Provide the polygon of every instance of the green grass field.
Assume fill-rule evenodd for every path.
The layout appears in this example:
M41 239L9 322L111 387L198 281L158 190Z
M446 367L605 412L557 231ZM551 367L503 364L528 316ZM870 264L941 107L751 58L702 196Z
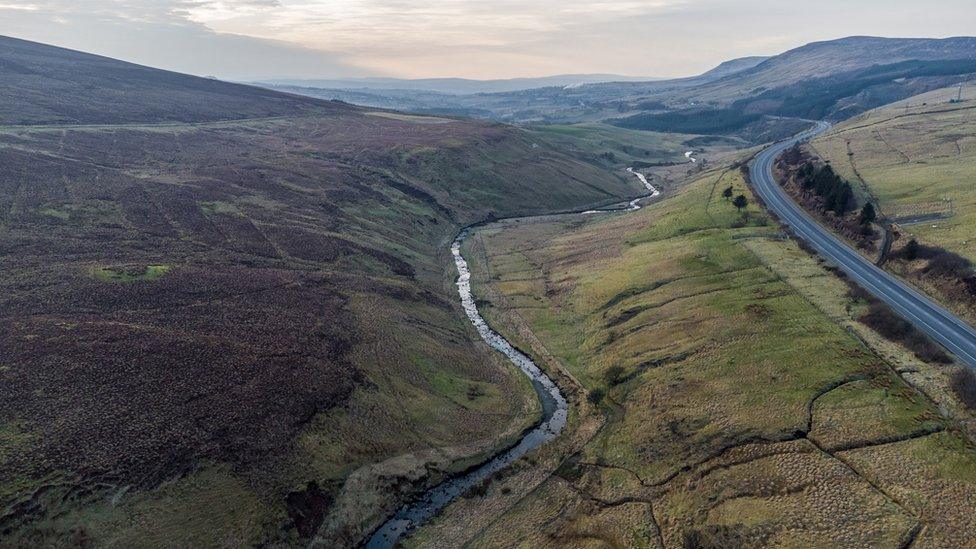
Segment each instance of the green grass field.
M976 463L973 448L927 395L944 388L944 375L923 395L894 371L911 358L855 322L844 283L782 236L754 204L741 214L720 195L725 186L750 196L737 169L706 172L669 199L629 215L499 223L479 231L471 251L479 254L476 290L491 321L524 320L548 351L591 391L598 394L605 425L576 453L566 456L555 476L496 518L470 541L473 547L527 544L549 546L588 542L625 546L789 544L801 539L814 545L896 546L923 526L919 544L938 545L976 534L976 526L962 520L963 511L946 516L934 512L976 496L976 484L966 469ZM915 472L913 464L937 459L962 465ZM863 457L881 451L900 476ZM418 537L424 541L450 530L443 521ZM935 368L915 362L912 371L927 372ZM932 443L931 455L916 450Z
M666 162L687 163L684 155L685 151L702 149L702 143L712 143L707 145L708 151L729 150L735 145L743 146L745 143L731 138L725 139L703 140L693 135L664 133L630 130L605 124L593 123L585 124L536 126L530 128L531 132L562 148L607 164L616 167L627 167Z

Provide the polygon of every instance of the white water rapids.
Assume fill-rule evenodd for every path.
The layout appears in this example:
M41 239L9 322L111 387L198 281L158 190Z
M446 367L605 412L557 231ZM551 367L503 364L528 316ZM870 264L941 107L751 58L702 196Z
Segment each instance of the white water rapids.
M465 228L453 242L451 250L459 275L457 282L458 291L465 313L484 341L494 349L503 354L529 378L541 402L543 410L542 422L525 434L517 444L467 473L446 480L425 493L418 501L404 506L375 532L367 544L367 548L393 548L402 537L433 516L460 495L532 450L553 439L566 425L568 414L568 403L557 386L532 360L499 334L491 329L478 311L471 289L471 272L461 253L461 245L470 232Z
M503 354L530 379L542 405L543 417L541 422L523 436L517 444L471 470L448 479L427 491L417 501L404 505L372 535L365 546L370 549L389 549L394 547L403 537L434 516L459 496L534 449L555 438L566 426L568 415L568 403L556 384L528 357L490 327L478 311L471 287L471 271L461 252L463 242L471 232L464 228L452 243L451 252L459 274L456 284L464 312L483 340L494 349ZM644 175L628 167L628 172L636 176L649 193L629 202L626 207L580 212L584 214L632 211L640 209L640 200L660 196L660 191L650 184Z
M647 198L653 198L660 195L660 191L648 182L645 175L631 168L627 168L628 172L636 176L644 186L648 193L629 202L627 207L622 209L618 208L591 210L580 212L585 215L589 215L603 213L610 213L624 211L635 211L641 209L640 202Z

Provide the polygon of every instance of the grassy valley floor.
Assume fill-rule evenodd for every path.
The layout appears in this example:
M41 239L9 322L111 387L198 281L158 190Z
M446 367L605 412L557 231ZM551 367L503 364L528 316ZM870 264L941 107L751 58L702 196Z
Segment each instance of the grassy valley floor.
M864 305L846 298L846 284L788 240L752 205L743 216L720 195L725 187L749 195L737 168L706 171L669 199L632 214L586 218L578 216L498 223L480 231L468 244L483 315L534 354L586 398L576 404L575 430L492 483L483 495L469 495L410 540L418 546L466 542L473 547L533 545L720 547L743 545L881 546L957 546L976 538L976 522L970 512L976 497L976 454L964 430L971 416L946 390L948 369L922 363L854 320Z

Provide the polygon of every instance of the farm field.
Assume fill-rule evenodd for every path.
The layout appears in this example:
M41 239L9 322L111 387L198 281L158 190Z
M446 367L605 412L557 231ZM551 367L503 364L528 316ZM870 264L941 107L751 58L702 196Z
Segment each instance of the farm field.
M500 222L480 230L469 243L483 315L547 361L550 357L589 398L579 413L576 448L554 448L536 458L539 463L556 463L553 475L535 480L525 497L513 500L530 477L519 472L493 481L484 494L461 500L413 538L416 545L447 539L472 546L596 544L619 546L728 546L789 543L800 538L815 545L900 546L914 541L919 547L956 545L976 535L969 509L976 494L976 454L966 431L973 415L946 390L951 367L924 364L854 320L864 305L847 295L845 283L783 236L754 204L741 213L721 195L728 186L751 199L738 170L729 166L702 173L668 199L628 215Z

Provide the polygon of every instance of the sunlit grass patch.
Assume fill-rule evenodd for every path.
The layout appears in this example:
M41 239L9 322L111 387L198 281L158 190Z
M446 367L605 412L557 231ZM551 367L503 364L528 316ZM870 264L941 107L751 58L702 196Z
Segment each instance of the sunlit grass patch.
M499 224L481 232L491 275L475 281L502 295L492 300L493 322L521 316L551 353L559 358L596 399L590 400L605 414L606 424L580 453L582 461L656 482L677 475L655 507L665 531L665 545L680 545L682 531L706 539L756 539L760 532L780 532L779 540L812 539L823 545L892 545L912 523L911 518L840 461L813 444L821 442L828 451L931 434L951 424L924 394L915 392L852 333L852 303L845 283L782 235L755 203L737 168L705 172L673 196L635 213L584 220L529 224ZM711 477L697 479L701 460L721 460L741 449L742 466L719 467ZM721 194L729 185L751 203L742 213ZM946 450L959 463L972 458L970 449ZM582 524L576 516L555 519L562 529ZM596 490L595 483L565 479L581 490ZM629 494L602 486L611 499ZM770 459L751 459L759 451L772 453ZM971 486L957 486L961 494L972 494ZM758 441L752 451L744 441ZM926 497L938 491L927 486ZM837 527L837 519L852 528Z
M201 209L205 214L212 215L216 215L220 214L241 217L245 214L234 204L222 201L208 201L206 202L200 202L199 205Z
M122 212L118 205L108 201L100 200L79 200L68 202L53 202L45 204L35 211L42 216L70 224L79 225L91 224L96 225L112 225L122 223Z
M852 382L835 389L818 399L814 409L813 428L811 435L828 447L909 435L916 432L928 432L942 428L945 424L921 395L916 394L897 377L887 374L873 379Z
M128 267L121 266L103 267L95 267L91 269L91 275L100 280L108 282L128 283L142 281L153 281L165 275L172 269L172 265L149 265L142 267L138 266Z
M43 215L56 218L65 221L71 217L71 213L68 211L59 209L51 208L44 208L38 211Z

